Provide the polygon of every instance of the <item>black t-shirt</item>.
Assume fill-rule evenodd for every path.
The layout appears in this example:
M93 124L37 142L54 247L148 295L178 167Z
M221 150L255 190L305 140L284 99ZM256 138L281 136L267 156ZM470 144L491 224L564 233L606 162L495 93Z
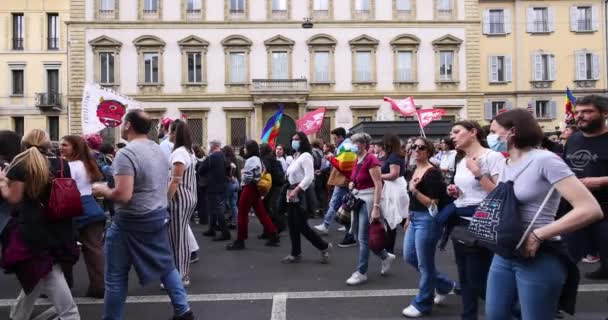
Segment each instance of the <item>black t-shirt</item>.
M405 159L398 154L394 153L390 153L386 158L382 160L381 173L384 174L390 173L390 165L395 165L395 164L400 166L400 171L399 176L404 176L405 172Z
M603 177L608 176L608 133L595 137L585 137L581 132L577 132L569 138L564 151L564 159L569 166L578 178L595 177ZM604 214L608 214L608 187L604 187L590 191L594 196L602 207Z
M432 167L426 172L417 186L418 192L432 199L440 199L439 209L441 209L441 201L445 198L446 188L441 171L435 167ZM414 197L411 192L408 191L410 199L410 210L415 211L428 212L428 207L418 201L417 197ZM415 168L407 174L408 185L410 183Z

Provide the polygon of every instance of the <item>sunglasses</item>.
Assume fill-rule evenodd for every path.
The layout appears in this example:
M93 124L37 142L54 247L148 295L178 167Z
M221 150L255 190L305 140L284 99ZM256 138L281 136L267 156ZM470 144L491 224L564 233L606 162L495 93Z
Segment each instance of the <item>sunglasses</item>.
M411 149L414 150L424 151L428 149L427 148L425 145L417 145L415 144L411 146Z

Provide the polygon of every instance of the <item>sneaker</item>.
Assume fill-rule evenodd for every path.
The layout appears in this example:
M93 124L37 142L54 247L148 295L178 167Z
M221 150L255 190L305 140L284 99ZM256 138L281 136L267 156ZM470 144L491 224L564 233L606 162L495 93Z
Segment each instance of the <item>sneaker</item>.
M346 280L346 284L352 286L361 284L367 281L368 279L366 275L364 274L362 274L358 271L357 271L353 273L350 278Z
M313 227L319 233L323 235L327 235L329 234L329 230L325 224L323 223Z
M226 246L226 249L229 251L245 250L245 245L244 240L238 240L238 239L234 241Z
M423 315L415 306L411 305L404 309L403 308L402 315L409 318L418 318L423 316Z
M193 313L190 309L188 312L184 313L184 314L179 316L175 316L171 319L169 320L194 320L195 318Z
M348 234L347 233L343 240L339 245L338 243L338 247L342 248L346 248L356 246L357 244L357 242L352 235Z
M301 255L294 256L290 254L282 259L281 260L282 263L287 264L299 263L301 260Z
M396 258L396 257L394 254L388 253L387 257L383 260L382 259L381 268L381 275L384 275L390 270L392 263Z
M585 273L585 277L588 279L595 280L608 280L608 271L602 269L598 269L598 270L591 272Z
M436 293L435 297L434 298L434 304L436 305L440 305L444 304L447 299L447 296L451 293L455 291L455 290L457 286L455 281L453 284L453 286L449 293L443 294Z
M333 247L334 246L330 243L328 243L328 245L327 249L321 251L321 261L320 259L321 264L329 264L330 252Z
M346 232L346 227L344 226L342 226L337 229L337 230L341 232Z
M191 256L190 260L191 258L190 264L194 264L198 262L199 262L199 257L197 252L193 252L192 251Z
M587 255L586 257L582 259L582 262L585 263L590 264L594 264L600 261L600 260L599 256Z
M189 287L191 283L189 278L185 278L181 281L183 282L183 286L184 288L188 288Z

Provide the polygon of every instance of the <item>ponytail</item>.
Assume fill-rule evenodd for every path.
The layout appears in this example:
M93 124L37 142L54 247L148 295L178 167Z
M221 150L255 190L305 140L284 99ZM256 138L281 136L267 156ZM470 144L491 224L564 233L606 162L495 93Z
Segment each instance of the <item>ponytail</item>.
M47 187L50 179L50 171L48 161L46 157L41 152L37 147L32 146L25 151L17 155L9 166L8 171L18 166L21 166L25 172L25 192L28 197L32 199L38 198L44 191Z

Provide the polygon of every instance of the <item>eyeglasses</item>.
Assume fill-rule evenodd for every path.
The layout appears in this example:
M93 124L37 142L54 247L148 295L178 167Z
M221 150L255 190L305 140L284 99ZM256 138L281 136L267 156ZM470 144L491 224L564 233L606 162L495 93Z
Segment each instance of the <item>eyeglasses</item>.
M425 145L417 145L415 144L411 146L411 149L414 150L424 151L428 149L427 148Z

